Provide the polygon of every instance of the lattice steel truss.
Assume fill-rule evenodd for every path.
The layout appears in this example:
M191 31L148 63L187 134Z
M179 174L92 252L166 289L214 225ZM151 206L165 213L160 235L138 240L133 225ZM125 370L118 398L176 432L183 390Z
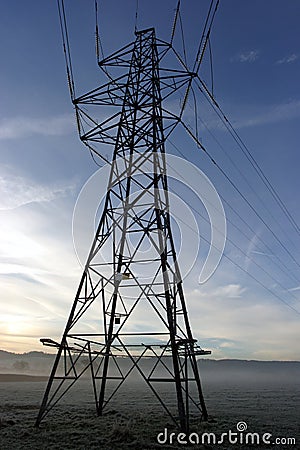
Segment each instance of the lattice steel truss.
M132 372L138 372L171 418L183 430L188 430L190 411L196 409L200 418L207 419L207 413L201 387L196 356L209 353L197 346L190 327L174 242L172 237L165 155L165 140L181 120L181 114L176 115L165 108L166 100L173 95L178 101L185 102L193 75L177 59L178 69L171 70L162 68L162 60L168 62L171 46L156 38L153 28L137 32L135 41L99 63L109 79L108 83L77 98L73 98L81 140L94 152L100 154L99 146L110 144L113 148L110 175L102 214L61 342L57 343L49 339L41 339L44 344L57 347L57 354L36 423L38 425L77 380L90 372L97 414L100 415ZM174 386L176 394L176 410L168 406L157 388L164 381ZM109 106L117 110L99 123L87 109L100 111L106 114ZM110 382L112 386L108 394L107 386Z

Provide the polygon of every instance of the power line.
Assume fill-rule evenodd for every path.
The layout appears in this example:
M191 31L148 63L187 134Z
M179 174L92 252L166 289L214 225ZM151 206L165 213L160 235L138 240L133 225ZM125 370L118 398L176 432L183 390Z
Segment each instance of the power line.
M185 42L183 27L182 19L181 14L179 9L179 15L178 13L179 19L180 29L182 42L183 52L184 59L186 66L187 64L187 58Z
M225 154L240 174L245 180L248 185L253 192L257 195L256 193L244 175L227 152L226 152L224 147L212 132L207 125L203 119L199 115L199 119L202 123L208 132L217 144ZM255 235L256 233L250 226L235 209L230 204L221 194L219 194L222 199L234 212ZM289 270L281 261L277 255L275 255L269 246L259 238L259 239L273 256L275 256L286 269ZM300 282L300 280L293 274L284 271L290 278L293 277L295 281ZM195 116L198 116L196 99L194 97L194 104ZM197 139L199 134L198 129L197 119L196 124L195 131ZM184 156L177 147L175 147L182 154L183 158ZM263 203L261 199L257 196L259 200ZM233 226L237 227L232 223ZM193 94L195 92L192 90Z
M103 57L103 51L99 35L98 18L98 2L99 1L95 0L95 37L96 51L97 63L99 63L100 59L100 51L102 51L102 59Z
M212 27L218 7L219 3L219 0L217 0L215 6L214 11L213 8L214 0L211 0L210 7L207 16L203 31L198 48L198 49L195 61L193 67L192 71L196 74L198 74L200 66L201 65L206 48L210 35ZM206 33L206 29L208 25L208 31ZM209 27L208 24L209 22Z
M241 191L238 187L227 174L224 170L217 162L198 139L196 137L186 124L181 120L181 124L182 124L184 128L196 143L201 150L203 150L210 160L217 168L234 189L246 203L254 213L271 233L276 240L287 253L299 268L300 265L285 245L278 237L267 223L263 218L256 210L255 208Z
M229 257L224 251L223 256L227 259L238 268L248 275L251 278L266 290L272 295L276 297L276 298L287 306L295 312L300 315L300 311L299 311L291 305L285 300L269 288L262 282L247 270L240 265L230 257ZM202 236L201 236L204 241L209 245L218 250L219 250L216 246L212 244L209 240ZM196 234L198 233L187 223L181 219L180 219L186 226ZM191 206L189 203L189 206L193 209ZM257 264L253 261L257 266L259 264ZM277 280L276 280L278 285L279 284ZM292 296L295 298L297 297ZM235 247L237 247L236 244Z
M214 0L211 0L203 31L198 48L196 59L193 67L193 71L197 76L198 81L200 82L206 94L208 95L214 109L246 157L268 190L295 230L299 233L300 229L295 220L284 204L279 195L266 176L253 156L245 143L236 131L214 98L213 91L213 73L212 52L210 40L210 35L212 26L219 3L219 0L216 3L214 10L212 14ZM204 82L199 78L198 73L205 51L207 42L209 46L211 75L212 81L212 95L210 92ZM185 108L190 86L188 86L183 105L179 117L182 118L184 108ZM283 231L281 226L273 215L267 208L268 211L274 221L278 224L279 228ZM238 170L252 190L254 189L249 184L246 178L238 168ZM184 66L187 68L186 56L184 59ZM196 124L196 136L198 139L197 122ZM201 93L204 91L197 85ZM183 27L181 22L182 36L183 34ZM299 265L293 256L292 259ZM180 12L178 9L178 13L180 16ZM208 31L206 32L207 27L208 27ZM289 251L287 252L291 255Z
M185 68L191 75L190 79L187 86L184 97L180 112L178 116L181 121L190 91L191 90L193 77L197 75L199 71L210 34L212 26L217 10L219 4L219 0L217 0L213 11L213 7L215 0L211 0L210 6L207 14L197 53L193 68L191 73L188 69L185 51L184 49L184 62L180 57L173 47L172 48L175 54L179 59ZM185 48L184 40L182 23L180 13L180 3L178 3L175 18L176 20L175 25L176 27L177 18L179 17L184 48ZM174 36L172 32L172 42ZM208 32L206 30L208 26ZM175 30L175 28L172 29Z
M178 0L177 5L175 12L172 28L171 34L170 45L171 46L172 46L173 40L175 35L177 22L178 18L178 16L180 8L180 0Z
M258 283L265 289L274 296L286 305L300 315L300 312L292 306L284 299L269 288L248 271L231 258L225 253L222 254L233 264L249 276ZM257 263L251 258L236 244L232 240L227 237L227 240L245 256L251 260L254 264L262 270L274 281L285 291L289 292L289 293L294 299L299 300L293 294L267 271L261 265ZM189 203L187 201L187 205L197 214L209 224L209 220L198 211ZM191 230L196 234L198 234L193 227L192 227L186 222L180 218L181 222L183 223ZM218 250L220 249L214 245L207 239L203 236L201 236L205 242L213 247ZM174 147L174 145L170 139L168 140ZM183 179L185 179L181 173L180 176ZM174 169L173 167L174 172L180 174ZM177 150L179 148L175 147ZM216 228L217 232L219 230ZM183 154L179 151L183 155Z
M254 194L262 204L264 208L268 213L271 217L272 219L277 225L283 234L285 234L285 232L280 224L276 218L270 211L268 207L260 197L255 190L250 184L248 180L230 156L225 150L223 146L219 144L220 147L226 156L239 173ZM236 138L232 133L230 129L229 130L225 123L226 127L237 144L240 148L240 145ZM216 113L220 119L224 124L224 120L222 117L219 113L219 111L217 111L213 108ZM289 238L287 235L287 239L292 246L294 244L293 243ZM206 96L204 96L209 103L211 105L210 101L208 100ZM199 88L201 93L203 93L203 92L199 86L197 87ZM229 123L228 119L226 117L225 119ZM212 132L209 133L212 135ZM208 129L207 125L206 128Z
M253 234L257 236L258 240L263 244L269 253L277 259L280 263L280 266L275 260L274 262L277 267L294 282L300 282L298 278L294 276L280 259L277 255L274 254L272 250L256 233L251 227L242 217L230 204L220 193L219 195L223 202L227 204L228 208L229 206L239 218L250 230ZM235 224L227 217L226 220L235 228L245 237L249 240L249 236L245 233ZM185 155L181 151L169 138L168 140L171 144L185 160ZM206 220L207 220L204 216L200 216ZM211 204L212 208L215 206ZM199 215L201 214L197 211L196 211ZM235 247L236 245L234 242L233 244ZM288 290L287 287L283 289ZM191 205L189 206L193 209ZM182 179L182 175L181 176Z
M139 0L136 0L136 4L135 19L135 23L134 30L136 34L138 27L138 20L139 4Z
M210 65L211 83L211 89L212 97L214 97L214 82L213 65L213 58L212 51L211 40L209 36L208 43L209 49L210 61Z
M299 283L300 281L281 260L278 255L275 254L266 242L263 241L255 231L232 206L220 193L219 195L222 200L237 216L248 228L265 247L271 256L273 256L277 259L280 264L280 266L276 261L276 259L274 262L276 266L285 273L285 275L289 277L291 281L295 282L295 281ZM239 230L241 234L242 234L249 239L249 236L248 236L237 226L231 221L230 222L227 216L227 219L235 228Z
M250 184L245 176L230 156L225 150L224 147L219 144L220 147L226 156L230 161L232 164L240 174L251 190L262 204L263 204L264 208L268 213L271 217L274 222L276 223L280 230L284 233L284 231L282 227L274 215L272 214L267 206L260 197ZM227 123L224 123L224 118L229 123L229 120L226 118L221 116L218 111L217 111L213 108L216 113L222 122L226 127L237 144L240 148L240 145L236 138L233 134L231 129L228 128ZM287 236L287 240L293 245L293 242ZM211 104L209 100L208 100L206 96L204 96L207 101L209 101L210 106ZM203 93L202 89L201 91L200 89L201 93ZM207 126L205 127L209 130ZM246 159L249 161L249 158ZM210 134L212 135L211 131Z
M204 82L197 76L198 83L199 81L202 87L201 89L198 84L197 86L201 93L205 92L208 96L211 104L218 115L247 159L250 163L263 183L271 194L274 199L284 213L287 217L293 227L299 235L300 229L298 225L293 217L284 204L279 195L251 153L248 147L237 132L213 96L212 96Z
M74 79L72 65L71 55L67 24L65 11L64 4L64 0L57 0L57 5L59 14L59 18L61 33L66 66L68 82L70 93L71 99L74 100L75 96L75 92Z

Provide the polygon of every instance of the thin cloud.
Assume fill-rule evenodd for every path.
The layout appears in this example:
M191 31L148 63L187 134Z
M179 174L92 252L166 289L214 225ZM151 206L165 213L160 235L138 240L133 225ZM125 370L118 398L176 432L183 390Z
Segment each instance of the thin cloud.
M27 275L21 272L15 272L10 273L6 273L4 277L18 280L22 280L31 283L38 283L40 284L41 282L35 279L33 276ZM1 275L2 277L2 274Z
M204 286L205 294L199 290L188 291L190 319L193 327L194 335L202 347L213 350L212 357L217 358L239 357L245 359L281 359L292 360L298 358L298 349L295 343L299 337L299 317L279 303L275 304L272 298L266 297L251 289L247 290L243 295L243 300L235 298L225 298L221 295L223 286L219 290L213 286L209 289ZM233 343L232 349L226 342ZM217 338L214 343L212 337Z
M244 268L247 272L249 268L249 267L251 263L251 254L255 251L257 244L259 240L259 233L256 234L255 233L249 242L249 243L246 254Z
M287 64L295 62L298 58L299 60L299 54L293 53L277 61L276 60L276 64Z
M4 175L0 175L0 210L11 210L30 203L40 203L49 202L61 197L65 197L75 191L76 185L73 181L64 183L47 186L48 185L42 185L21 176Z
M265 111L255 114L251 117L241 119L235 122L234 123L235 128L242 128L270 124L277 123L298 118L300 117L300 100L293 100L289 102L271 106L265 109Z
M289 292L300 291L300 286L299 286L292 288L288 289Z
M238 129L263 125L274 124L300 118L300 99L292 99L282 103L270 105L259 105L251 107L251 109L241 104L237 104L228 108L224 105L224 110L226 115L231 117L231 122L235 129ZM225 126L210 107L204 104L202 105L203 111L202 116L205 117L205 123L200 115L198 130L202 135L207 132L207 129L221 131L226 130Z
M200 297L207 298L208 296L211 298L229 298L233 299L242 297L242 295L246 292L246 288L242 287L240 284L236 283L230 283L225 285L214 287L216 288L210 289L208 293L205 289L200 291L201 290L195 289L192 294L196 293Z
M256 61L259 57L259 50L255 49L247 52L242 52L238 54L231 58L232 63L233 62L248 63L252 63Z
M71 114L59 115L61 116L40 118L28 117L15 117L2 119L0 123L0 140L26 138L34 135L53 136L58 136L68 134L74 131L74 116Z
M247 290L240 285L238 284L227 284L229 285L222 286L216 289L215 291L215 295L220 296L220 298L240 298L245 292Z
M276 256L273 254L265 253L267 252L255 251L253 250L251 253L263 256L272 257Z

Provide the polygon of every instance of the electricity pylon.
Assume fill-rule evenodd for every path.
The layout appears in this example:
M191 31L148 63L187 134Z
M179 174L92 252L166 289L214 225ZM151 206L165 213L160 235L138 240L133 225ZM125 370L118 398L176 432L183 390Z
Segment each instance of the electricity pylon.
M168 414L182 430L188 431L190 408L195 408L203 420L208 418L201 387L196 356L209 353L198 347L191 331L171 227L165 153L165 139L182 119L167 110L162 102L183 87L187 92L193 75L183 68L172 71L162 68L161 61L169 55L170 45L156 38L155 31L151 28L136 33L135 41L99 63L109 78L109 82L72 101L75 106L81 140L94 152L96 145L111 144L113 148L109 180L102 213L61 342L43 339L42 343L59 348L36 423L38 425L58 401L76 381L90 371L97 414L100 415L133 371L139 373ZM165 402L157 387L163 381L175 386L176 406L174 412ZM88 106L94 108L114 107L118 110L100 123L85 111ZM124 75L114 77L109 71L126 69ZM107 384L113 382L113 390L108 393Z

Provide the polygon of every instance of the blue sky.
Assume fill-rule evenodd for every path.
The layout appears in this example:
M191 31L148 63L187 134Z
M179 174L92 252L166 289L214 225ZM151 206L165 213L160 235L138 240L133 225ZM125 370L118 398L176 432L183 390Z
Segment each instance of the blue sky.
M97 169L78 137L68 91L56 3L50 0L21 2L13 0L0 4L0 33L2 69L0 75L1 108L0 113L0 267L1 285L0 322L0 348L16 351L42 350L39 337L59 338L73 300L81 272L72 243L72 213L78 195L85 182ZM194 333L203 347L212 349L215 358L299 359L300 285L299 267L291 257L299 261L299 236L261 182L240 150L206 102L199 93L197 98L200 140L251 203L287 249L288 254L270 232L186 134L183 130L176 131L172 140L185 156L205 173L225 200L224 207L228 221L228 238L223 259L215 273L205 285L198 285L198 277L206 248L204 244L197 263L185 281L185 290ZM271 0L255 1L221 0L211 36L215 98L218 102L295 219L299 224L299 138L300 98L299 89L300 67L299 26L300 4L296 1ZM92 0L66 0L77 94L81 94L103 83L104 79L97 68L94 48L94 9ZM135 0L112 1L102 0L99 18L103 47L106 55L134 39ZM159 37L169 39L176 2L139 0L138 28L155 26ZM183 0L181 9L188 63L193 64L208 3L204 1ZM200 75L211 88L209 61L206 57ZM184 118L194 128L193 105L190 101ZM194 209L200 209L196 199L181 190ZM207 227L198 216L199 229L208 235ZM183 51L179 32L175 41L179 52ZM236 209L251 229L235 215L231 207ZM167 150L180 156L169 143ZM259 280L260 284L247 275L246 271ZM245 270L240 270L229 258ZM274 295L260 285L265 285Z

